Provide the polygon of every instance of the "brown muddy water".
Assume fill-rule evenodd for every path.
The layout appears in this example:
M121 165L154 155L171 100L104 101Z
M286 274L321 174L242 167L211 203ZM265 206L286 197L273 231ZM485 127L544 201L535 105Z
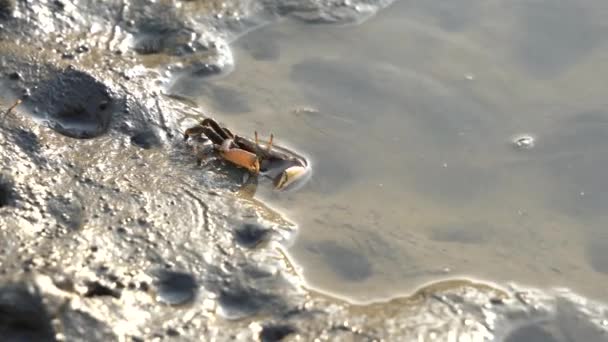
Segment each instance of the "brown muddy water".
M601 300L607 300L608 244L606 207L608 187L604 171L608 163L608 141L607 82L603 72L608 69L606 5L603 1L398 1L361 25L308 25L290 19L250 32L231 44L237 67L227 76L210 80L176 79L167 92L186 96L215 114L220 121L240 132L274 133L277 142L303 152L311 159L314 172L310 183L295 193L275 193L262 186L255 196L271 204L298 226L298 235L285 252L310 287L356 303L378 301L406 294L426 283L445 278L471 277L501 284L512 282L543 288L567 287Z

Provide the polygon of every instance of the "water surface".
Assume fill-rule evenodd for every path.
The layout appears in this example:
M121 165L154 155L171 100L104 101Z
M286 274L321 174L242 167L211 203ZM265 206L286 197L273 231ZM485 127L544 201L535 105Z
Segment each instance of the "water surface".
M541 287L568 287L605 301L608 295L604 285L608 271L608 234L604 233L608 187L604 174L608 161L607 83L601 72L608 69L605 16L608 8L602 1L432 1L399 1L361 25L331 26L306 24L290 20L251 32L233 44L236 66L234 73L219 79L177 83L171 91L194 98L221 121L241 132L274 133L277 143L302 151L312 159L314 174L310 183L297 193L275 194L262 187L257 195L282 211L299 226L299 234L287 253L311 287L356 302L368 302L406 294L425 283L442 278L473 277L504 284L511 281ZM524 134L535 139L532 148L520 148L512 142Z

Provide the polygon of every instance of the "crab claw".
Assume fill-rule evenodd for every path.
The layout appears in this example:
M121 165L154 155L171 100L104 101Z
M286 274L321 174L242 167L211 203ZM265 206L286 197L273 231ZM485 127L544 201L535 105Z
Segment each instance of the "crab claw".
M284 170L274 181L274 189L280 191L293 190L301 186L310 178L311 174L311 168L307 166L293 166Z
M229 149L221 150L220 149L220 153L223 158L228 161L235 165L245 168L250 172L255 174L259 174L260 166L259 161L256 155L248 151L236 148Z

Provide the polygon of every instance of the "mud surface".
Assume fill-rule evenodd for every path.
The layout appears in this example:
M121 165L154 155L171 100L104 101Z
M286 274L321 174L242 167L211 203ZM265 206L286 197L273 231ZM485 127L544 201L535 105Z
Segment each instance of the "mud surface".
M429 285L407 297L369 305L354 305L307 290L282 250L291 243L296 227L288 219L240 189L243 173L216 161L198 167L190 148L182 143L181 131L195 120L208 114L204 106L164 94L168 86L223 75L232 70L233 58L228 44L245 32L288 16L309 23L359 23L389 3L369 1L261 1L257 2L141 1L0 1L0 109L2 113L18 98L24 101L15 111L0 118L0 335L12 340L66 341L153 340L304 340L353 341L473 338L506 340L605 341L607 307L566 291L540 291L513 286L502 287L469 281L448 280ZM367 277L371 266L329 240L320 246L331 264L355 281ZM209 83L208 89L230 111L243 112L249 109L235 94ZM272 44L266 47L255 44L249 47L260 60L271 60L279 54ZM439 227L434 233L437 239L450 239L449 233ZM296 70L294 77L307 77Z

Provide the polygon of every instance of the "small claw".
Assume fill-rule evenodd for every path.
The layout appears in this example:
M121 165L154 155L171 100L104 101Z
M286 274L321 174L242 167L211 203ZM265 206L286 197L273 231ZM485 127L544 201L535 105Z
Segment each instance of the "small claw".
M259 141L258 136L258 132L256 131L254 131L255 142L256 146L258 145Z
M283 171L278 177L274 179L275 190L281 191L290 190L296 189L303 185L311 176L311 171L309 167L303 166L293 166Z

